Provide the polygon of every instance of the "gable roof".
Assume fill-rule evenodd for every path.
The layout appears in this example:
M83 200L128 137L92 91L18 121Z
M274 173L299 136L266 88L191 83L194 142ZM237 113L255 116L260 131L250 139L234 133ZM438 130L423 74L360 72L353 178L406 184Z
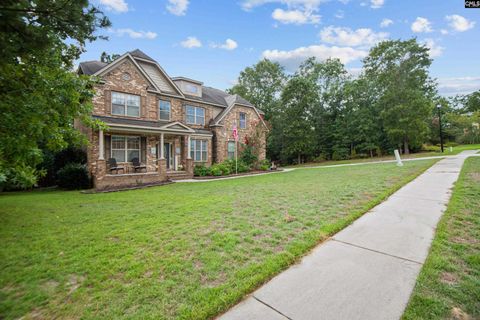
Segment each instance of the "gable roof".
M100 61L87 61L79 64L79 68L82 73L86 75L92 75L107 65L109 63L105 63Z
M142 51L138 49L136 49L134 50L129 52L131 56L132 55L134 57L146 60L149 60L153 62L157 62L155 60L147 55Z
M104 72L117 64L123 59L130 58L134 64L151 84L157 92L181 97L187 100L201 102L213 105L222 108L226 108L218 115L220 116L236 104L248 107L254 108L257 114L261 115L265 114L248 101L240 96L236 95L232 95L222 90L202 85L202 97L189 95L184 93L179 89L174 80L183 80L194 81L199 84L202 82L184 77L175 77L171 78L155 60L139 49L135 49L124 54L114 61L108 64L100 61L88 61L80 63L79 68L82 73L88 75L100 75Z

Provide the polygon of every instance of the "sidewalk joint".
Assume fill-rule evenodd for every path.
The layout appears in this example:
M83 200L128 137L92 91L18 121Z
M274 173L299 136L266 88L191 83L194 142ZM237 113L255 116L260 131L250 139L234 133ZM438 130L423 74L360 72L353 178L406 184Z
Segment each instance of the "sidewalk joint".
M271 309L287 319L292 320L293 320L293 319L287 316L278 310L266 303L259 299L253 295L252 296L253 298L267 307Z
M376 250L361 246L357 245L347 242L332 238L332 240L338 242L351 246L366 250L384 255L392 257L398 259L415 263L421 265L424 263L417 261L402 257L390 254Z

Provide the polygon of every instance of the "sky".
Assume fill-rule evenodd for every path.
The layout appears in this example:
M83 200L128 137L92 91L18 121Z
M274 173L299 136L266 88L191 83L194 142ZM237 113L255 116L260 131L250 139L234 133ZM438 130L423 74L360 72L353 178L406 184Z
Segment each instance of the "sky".
M102 52L121 54L138 48L156 60L170 76L183 76L202 81L205 85L223 89L232 88L241 70L265 58L279 62L289 72L293 72L300 62L313 55L320 61L330 57L339 58L353 75L358 74L362 65L361 61L372 46L385 39L408 39L415 37L430 48L430 54L434 61L431 67L431 75L439 82L439 92L443 95L466 94L480 89L480 9L464 9L464 0L230 0L92 0L112 20L112 28L97 33L110 37L108 41L100 40L87 44L86 52L82 54L80 61L98 60Z

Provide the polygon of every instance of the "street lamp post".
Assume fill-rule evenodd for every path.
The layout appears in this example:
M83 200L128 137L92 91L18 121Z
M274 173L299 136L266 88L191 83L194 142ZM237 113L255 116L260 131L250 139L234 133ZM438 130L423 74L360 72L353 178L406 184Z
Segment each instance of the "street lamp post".
M437 107L439 123L439 132L440 138L441 150L442 154L444 152L443 135L442 130L441 113L441 105L439 104L438 103Z

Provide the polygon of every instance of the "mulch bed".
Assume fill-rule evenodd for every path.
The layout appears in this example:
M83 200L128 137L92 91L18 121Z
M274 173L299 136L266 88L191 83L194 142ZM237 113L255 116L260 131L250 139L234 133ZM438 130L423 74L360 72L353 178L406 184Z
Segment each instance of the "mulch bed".
M243 176L254 175L270 173L276 172L283 171L282 169L279 169L275 170L268 170L266 171L256 170L248 172L235 174L226 175L218 176L194 176L193 179L198 180L206 180L219 179L233 177Z

